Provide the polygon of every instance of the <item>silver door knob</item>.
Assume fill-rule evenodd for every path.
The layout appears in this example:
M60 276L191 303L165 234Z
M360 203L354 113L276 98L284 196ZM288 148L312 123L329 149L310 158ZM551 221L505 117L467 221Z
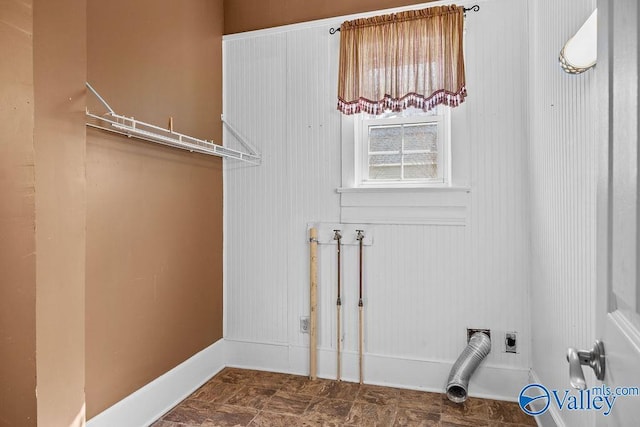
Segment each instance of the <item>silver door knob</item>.
M567 355L567 360L569 364L570 383L572 387L583 390L586 389L586 381L582 369L582 365L590 366L593 369L598 380L603 380L605 373L605 355L604 346L601 341L596 340L591 351L583 350L577 350L572 347L568 348Z

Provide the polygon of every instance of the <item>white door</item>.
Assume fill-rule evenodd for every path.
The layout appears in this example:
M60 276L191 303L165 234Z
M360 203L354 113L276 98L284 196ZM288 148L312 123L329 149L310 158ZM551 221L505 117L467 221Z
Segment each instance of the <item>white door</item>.
M600 93L599 103L602 113L600 165L600 176L598 186L598 288L597 329L606 353L605 377L603 383L613 392L635 392L624 387L640 388L640 271L638 267L640 256L640 198L638 192L638 140L639 132L638 85L639 9L637 0L598 0L598 85ZM598 415L595 422L599 426L640 426L640 397L618 396L609 416Z

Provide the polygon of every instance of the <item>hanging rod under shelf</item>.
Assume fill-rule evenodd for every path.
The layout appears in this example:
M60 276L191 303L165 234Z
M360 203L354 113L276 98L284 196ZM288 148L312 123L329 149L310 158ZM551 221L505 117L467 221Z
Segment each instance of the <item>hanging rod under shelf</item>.
M166 129L129 117L117 114L90 84L86 83L87 87L106 108L108 112L102 115L94 114L86 110L87 126L147 141L203 154L212 155L224 158L234 159L257 165L261 164L261 156L255 152L244 152L225 147L206 140L200 139L176 132L171 129Z

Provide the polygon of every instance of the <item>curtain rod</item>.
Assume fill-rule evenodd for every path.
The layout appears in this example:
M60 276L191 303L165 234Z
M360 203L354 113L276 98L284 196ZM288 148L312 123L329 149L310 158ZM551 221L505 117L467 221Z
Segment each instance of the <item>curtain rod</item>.
M468 8L463 8L463 10L466 17L466 12L470 11L477 12L480 10L480 6L476 4L477 5L472 6ZM340 27L336 27L338 28L331 28L329 29L329 33L332 35L340 31Z

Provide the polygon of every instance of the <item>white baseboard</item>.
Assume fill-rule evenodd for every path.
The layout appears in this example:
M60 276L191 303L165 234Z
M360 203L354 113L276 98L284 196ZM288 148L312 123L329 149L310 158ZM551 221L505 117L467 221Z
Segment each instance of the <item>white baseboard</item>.
M421 360L373 354L366 354L364 358L364 383L436 392L444 392L448 376L453 362ZM283 344L259 343L225 339L229 366L304 375L308 375L308 348ZM529 383L529 370L490 366L480 366L471 379L469 389L469 396L517 402L519 391ZM334 350L321 348L318 352L318 376L322 378L335 378L336 366L336 354ZM342 362L342 379L346 381L358 382L358 363L357 354L353 352L344 352Z
M189 395L226 366L303 375L308 375L308 348L284 344L264 343L222 339L192 357L86 422L88 427L133 427L148 426ZM444 361L434 361L395 357L386 355L364 354L364 383L443 393L452 364ZM480 366L470 380L469 396L509 401L516 401L521 388L530 383L529 370L492 366ZM335 378L336 354L332 349L318 349L318 376L322 378ZM342 362L343 369L342 380L358 382L358 358L356 352L344 352ZM538 417L539 425L547 427L565 427L558 415L551 410L550 421L540 423L542 417Z
M226 360L225 341L221 339L161 376L94 417L87 422L87 427L135 427L148 426L189 395L226 366Z

